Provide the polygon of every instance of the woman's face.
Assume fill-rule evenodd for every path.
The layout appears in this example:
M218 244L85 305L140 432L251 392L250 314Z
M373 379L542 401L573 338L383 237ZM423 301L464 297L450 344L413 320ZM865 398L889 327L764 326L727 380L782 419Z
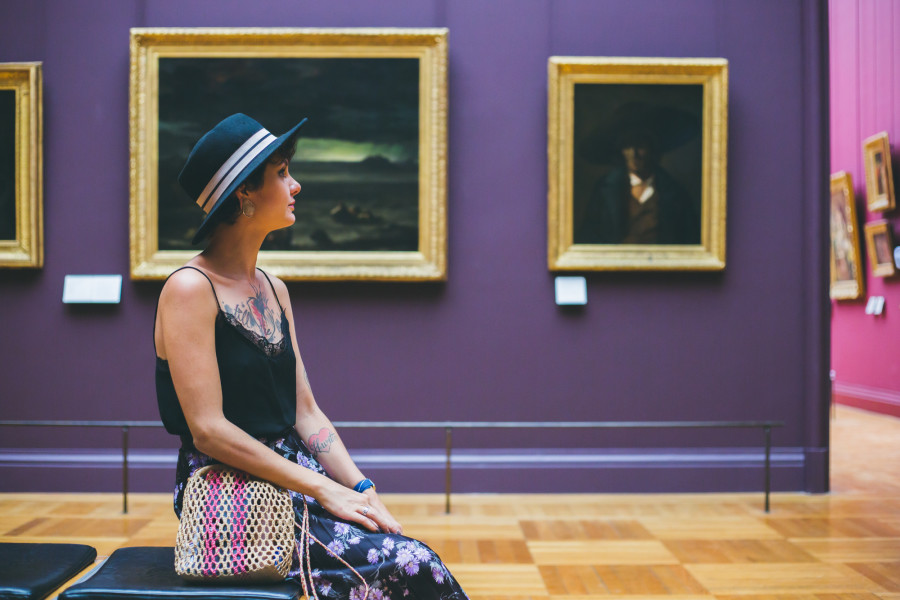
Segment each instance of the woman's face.
M301 185L291 177L287 159L276 163L267 163L264 174L262 185L256 190L249 192L250 200L255 204L254 220L261 224L265 224L272 230L288 227L295 222L294 210L295 196L301 191Z

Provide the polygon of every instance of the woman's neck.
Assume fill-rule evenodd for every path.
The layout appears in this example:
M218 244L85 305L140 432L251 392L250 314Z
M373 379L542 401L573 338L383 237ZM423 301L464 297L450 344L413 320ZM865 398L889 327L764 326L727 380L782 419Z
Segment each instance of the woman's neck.
M218 229L213 235L206 248L198 257L202 264L218 275L230 279L245 281L254 281L259 250L265 238L253 235L248 231L233 227L223 230L224 225L220 225Z

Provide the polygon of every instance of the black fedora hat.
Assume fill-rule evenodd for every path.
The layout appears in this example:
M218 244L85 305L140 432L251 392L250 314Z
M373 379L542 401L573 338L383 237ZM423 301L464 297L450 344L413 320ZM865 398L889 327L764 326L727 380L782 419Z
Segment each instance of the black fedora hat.
M206 213L191 243L196 245L206 237L212 216L225 201L258 166L262 164L278 149L306 122L306 118L278 138L255 120L239 112L224 119L202 137L193 148L178 178L179 184Z

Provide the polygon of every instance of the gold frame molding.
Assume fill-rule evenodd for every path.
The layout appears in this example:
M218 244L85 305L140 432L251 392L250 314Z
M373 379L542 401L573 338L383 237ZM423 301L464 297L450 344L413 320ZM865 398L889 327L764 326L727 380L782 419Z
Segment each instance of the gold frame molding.
M158 66L160 57L350 58L369 57L396 58L418 58L420 67L419 88L419 251L403 252L369 251L261 251L259 265L286 280L374 280L417 281L446 279L447 231L446 173L447 157L447 71L448 29L339 29L235 28L159 29L132 28L131 35L130 107L130 271L132 279L163 279L197 252L159 250L158 239L157 147L159 75Z
M873 276L880 277L889 277L895 275L896 271L893 259L893 233L889 222L885 220L877 221L866 223L865 230L867 252L869 259L869 263ZM877 255L875 248L875 236L883 232L887 237L891 255L887 261L883 263L878 262Z
M42 162L43 158L42 137L42 64L38 62L0 63L0 89L14 90L16 95L15 136L15 210L16 230L15 239L0 240L0 267L42 267L44 258L43 235L43 175Z
M548 61L548 267L553 271L612 270L653 271L686 270L712 271L725 269L726 239L726 178L728 64L727 59L586 57L554 56ZM701 243L696 245L598 244L574 244L573 239L574 87L576 83L621 84L701 84L703 88L701 210Z
M856 277L851 280L838 280L834 248L834 232L836 225L830 218L831 225L830 250L830 297L834 300L851 300L860 298L864 294L865 288L860 247L856 204L851 175L843 171L831 174L830 185L830 215L834 216L833 196L837 193L843 194L847 204L847 229L844 233L851 240L850 259L854 264Z
M867 207L870 212L876 212L889 211L895 209L895 194L892 170L892 163L888 133L884 131L867 138L863 143L863 149L866 185ZM883 153L884 161L885 190L883 194L876 194L877 185L876 178L876 171L873 158L874 154L879 151Z

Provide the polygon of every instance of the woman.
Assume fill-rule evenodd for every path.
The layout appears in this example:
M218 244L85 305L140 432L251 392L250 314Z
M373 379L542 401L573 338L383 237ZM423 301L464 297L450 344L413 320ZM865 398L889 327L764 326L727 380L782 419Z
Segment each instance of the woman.
M195 244L209 237L206 249L169 277L160 295L154 332L157 394L161 417L168 431L182 438L176 477L175 512L180 516L185 483L194 470L218 461L290 490L300 522L305 495L310 514L310 533L322 543L311 545L312 583L319 596L362 600L368 585L370 598L465 599L465 594L437 556L421 542L402 536L402 527L383 504L373 484L356 467L330 421L316 404L297 346L294 319L286 285L255 267L260 247L268 233L294 224L293 206L301 185L287 171L301 123L277 138L250 117L240 114L229 116L198 141L179 176L179 183L207 214L193 239ZM303 577L296 554L290 576L300 584Z

